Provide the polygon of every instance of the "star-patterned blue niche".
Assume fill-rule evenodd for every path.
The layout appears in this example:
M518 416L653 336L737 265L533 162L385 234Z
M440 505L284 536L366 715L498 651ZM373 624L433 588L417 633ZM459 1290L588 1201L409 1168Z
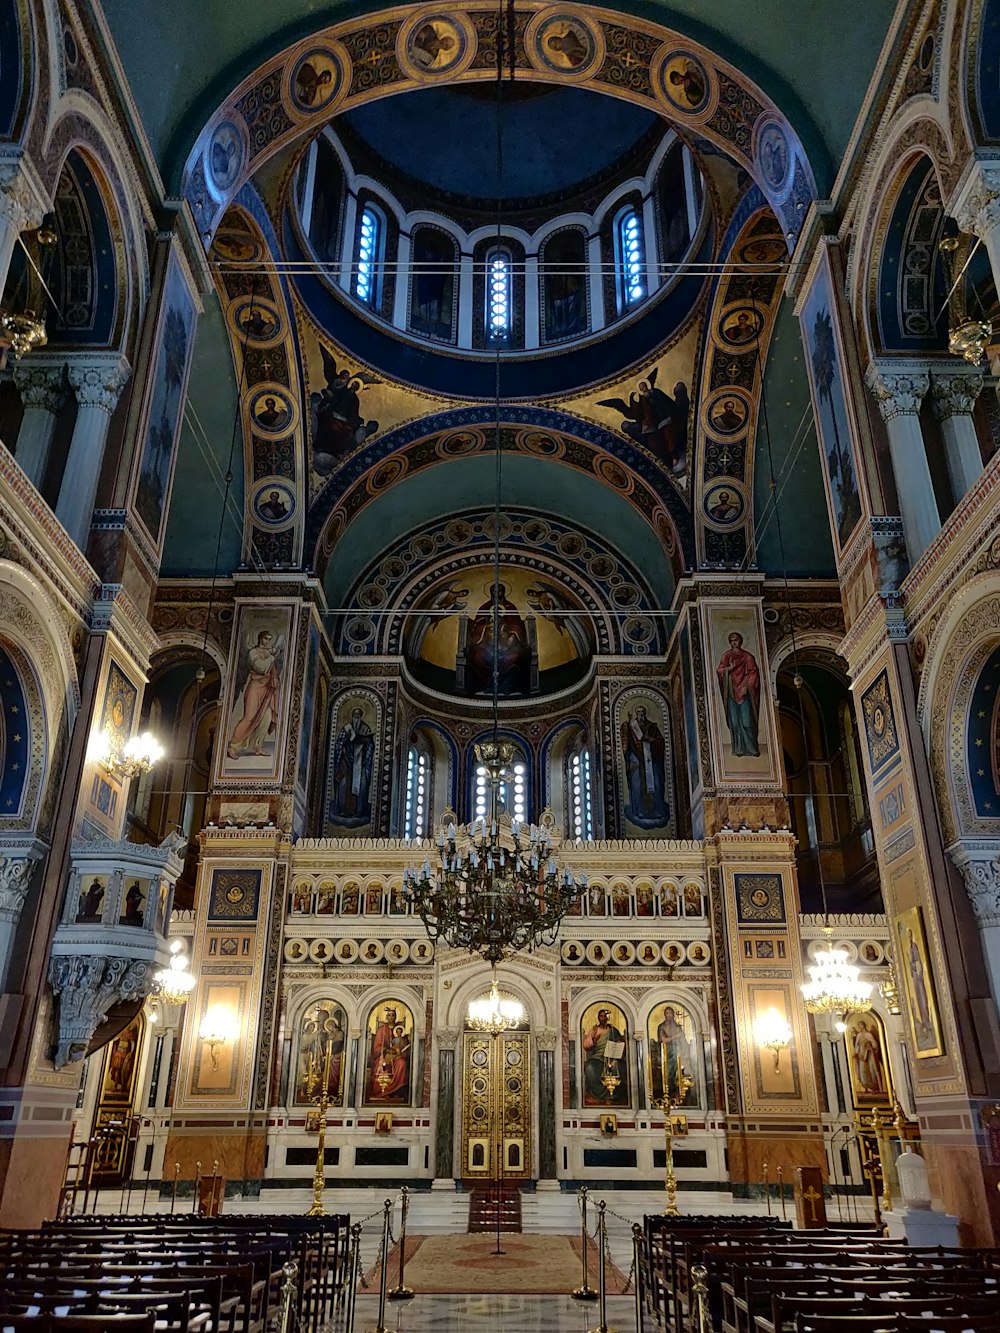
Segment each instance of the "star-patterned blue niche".
M20 812L30 772L31 720L25 695L17 669L6 651L0 646L0 818L16 817Z
M975 815L979 818L1000 819L1000 704L1000 645L990 655L982 667L972 695L966 732L966 749L970 787Z

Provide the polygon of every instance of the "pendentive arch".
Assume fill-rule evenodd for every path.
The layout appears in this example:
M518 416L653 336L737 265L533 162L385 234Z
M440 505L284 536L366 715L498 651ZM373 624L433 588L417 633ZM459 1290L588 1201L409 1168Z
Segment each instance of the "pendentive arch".
M917 704L917 718L922 728L946 845L964 836L1000 837L1000 818L984 818L977 814L967 758L967 741L973 697L985 664L1000 644L1000 589L995 571L982 574L963 586L951 601L929 644Z
M452 15L460 54L436 76L420 69L407 54L415 25L437 12L399 8L330 25L268 60L231 92L201 131L187 159L182 187L207 248L225 208L248 178L279 149L325 124L335 112L349 110L370 100L434 84L495 79L495 61L489 48L497 11L493 0L468 0L462 11ZM757 181L781 221L784 232L794 239L804 223L807 203L816 195L813 173L799 137L786 116L756 84L704 46L662 25L590 6L570 6L564 13L575 21L586 58L568 71L556 68L542 45L540 19L545 0L524 0L519 12L529 15L527 25L516 33L515 65L520 79L558 84L564 81L640 104L697 133L733 159ZM330 73L325 95L303 98L295 81L304 61L319 56ZM355 67L351 50L373 52L364 35L376 26L384 55L395 46L395 59L380 62L378 79ZM669 78L679 57L695 72L694 92L682 98ZM725 113L727 106L740 106L739 117Z

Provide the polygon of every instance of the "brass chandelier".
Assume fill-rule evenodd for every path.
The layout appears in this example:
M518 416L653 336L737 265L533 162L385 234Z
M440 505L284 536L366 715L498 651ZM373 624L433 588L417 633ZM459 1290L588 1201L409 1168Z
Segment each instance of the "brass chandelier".
M430 938L481 956L493 965L512 954L555 942L563 918L586 888L586 875L575 878L567 867L560 870L556 855L562 840L547 809L538 824L516 823L505 810L501 792L509 779L514 745L497 737L495 729L493 738L475 745L476 760L488 771L489 813L459 827L447 813L436 831L438 863L434 868L427 859L420 870L410 866L404 873L404 892L422 919Z

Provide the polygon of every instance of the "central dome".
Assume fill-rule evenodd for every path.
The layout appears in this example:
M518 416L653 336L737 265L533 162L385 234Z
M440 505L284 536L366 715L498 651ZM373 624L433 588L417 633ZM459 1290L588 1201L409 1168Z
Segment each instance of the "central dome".
M664 127L659 116L625 101L578 88L518 83L507 84L498 110L495 85L471 85L423 90L398 98L374 101L337 118L336 129L348 143L355 137L391 168L438 195L451 194L469 203L491 204L497 195L497 123L499 114L503 144L502 191L506 203L531 202L597 182L609 173L621 174L623 159Z

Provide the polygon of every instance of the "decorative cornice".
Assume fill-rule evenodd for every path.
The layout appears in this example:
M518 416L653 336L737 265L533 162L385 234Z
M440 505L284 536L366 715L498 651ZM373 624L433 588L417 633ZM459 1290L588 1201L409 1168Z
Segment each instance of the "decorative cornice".
M89 620L93 633L114 633L127 647L137 663L144 671L150 659L160 646L160 639L122 584L101 584L96 593Z
M131 374L131 368L126 358L120 353L72 353L67 358L67 379L76 396L79 408L94 407L104 411L110 416L114 411Z
M61 358L57 364L40 364L33 358L26 363L20 362L13 367L12 376L25 409L40 409L54 415L61 409L67 397L65 365Z
M964 178L946 206L946 212L954 217L960 229L984 240L1000 223L1000 161L987 158L976 158L970 165Z
M0 152L0 218L19 232L40 225L43 217L51 208L51 201L28 154L22 149L7 145Z
M35 487L8 451L0 449L0 520L23 549L25 558L17 562L24 564L66 602L76 616L83 622L88 618L98 583L97 575Z
M971 415L984 384L983 372L969 366L963 368L956 366L939 369L935 366L931 368L930 384L934 414L941 423L957 415Z
M871 362L865 374L865 381L875 400L883 419L887 424L897 417L903 415L917 415L930 386L929 367L924 362L897 359Z
M1000 926L1000 838L974 841L960 840L947 848L947 853L961 875L978 924L982 928Z

